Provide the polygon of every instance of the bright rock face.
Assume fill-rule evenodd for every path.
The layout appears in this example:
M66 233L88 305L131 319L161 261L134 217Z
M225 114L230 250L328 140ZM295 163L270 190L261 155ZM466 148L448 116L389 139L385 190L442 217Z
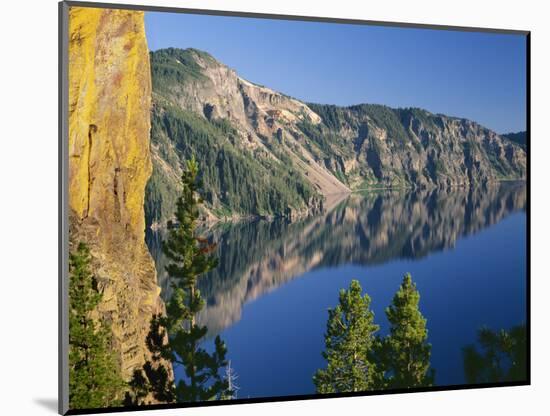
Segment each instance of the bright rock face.
M144 241L144 190L152 171L150 151L150 137L151 81L148 50L145 34L143 12L72 7L70 11L69 30L69 178L70 238L71 247L82 240L89 245L93 256L93 267L103 294L103 301L97 312L112 322L115 350L119 352L123 378L129 379L133 370L142 366L149 354L145 342L152 314L164 312L164 305L160 299L154 264Z

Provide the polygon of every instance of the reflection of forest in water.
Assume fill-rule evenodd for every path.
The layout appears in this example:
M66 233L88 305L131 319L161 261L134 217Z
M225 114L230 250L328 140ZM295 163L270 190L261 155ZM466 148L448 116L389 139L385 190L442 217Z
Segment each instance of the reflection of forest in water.
M511 213L526 208L526 188L524 183L503 183L498 185L460 189L411 191L407 190L386 190L351 195L324 214L294 222L283 220L244 222L233 224L218 224L208 231L209 238L217 243L218 267L199 281L199 287L208 304L199 317L199 322L208 326L211 333L216 333L240 319L243 304L314 268L351 264L367 265L384 263L394 259L412 259L424 257L432 252L452 247L460 237L475 233L499 221ZM160 246L163 236L161 231L147 233L147 242L155 261L164 296L169 293L169 285L164 267L165 263Z

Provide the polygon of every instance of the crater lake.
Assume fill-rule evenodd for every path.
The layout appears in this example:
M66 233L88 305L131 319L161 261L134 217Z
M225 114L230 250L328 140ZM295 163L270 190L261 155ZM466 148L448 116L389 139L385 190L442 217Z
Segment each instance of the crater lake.
M217 268L199 279L199 288L207 304L197 319L210 330L204 347L211 350L214 335L220 335L227 345L231 367L236 375L236 398L255 398L316 393L312 378L316 370L327 365L322 356L328 309L337 305L339 289L348 288L352 279L357 279L370 298L380 335L386 335L389 325L384 311L389 305L405 273L410 273L420 293L420 311L427 320L428 340L431 345L431 366L435 371L435 386L467 384L463 352L465 346L476 344L478 331L485 327L496 331L526 324L526 185L522 182L504 182L498 185L466 188L423 190L380 190L336 196L323 214L291 222L283 219L249 221L236 223L218 223L203 233L215 244L219 261ZM170 296L169 279L164 269L166 262L160 247L165 232L148 230L147 243L155 260L163 297ZM176 379L184 374L181 369L175 368Z

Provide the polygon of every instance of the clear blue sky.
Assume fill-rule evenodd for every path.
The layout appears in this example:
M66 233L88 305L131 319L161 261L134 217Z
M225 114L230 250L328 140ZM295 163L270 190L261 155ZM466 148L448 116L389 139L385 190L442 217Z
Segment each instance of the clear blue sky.
M525 130L526 116L526 45L524 36L340 24L178 14L174 13L147 12L145 18L148 43L151 50L169 47L191 47L207 51L220 61L233 68L242 77L308 102L348 105L363 103L377 103L395 107L421 107L433 112L472 119L500 133Z

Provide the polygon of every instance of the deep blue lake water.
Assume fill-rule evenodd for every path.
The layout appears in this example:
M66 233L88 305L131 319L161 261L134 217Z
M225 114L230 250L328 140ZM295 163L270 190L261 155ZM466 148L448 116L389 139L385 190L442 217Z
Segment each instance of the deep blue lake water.
M421 295L420 310L426 318L432 347L431 364L435 371L435 385L452 385L465 383L462 348L475 342L478 329L485 326L496 330L526 323L526 236L525 187L521 184L504 184L493 188L468 190L405 192L388 191L351 196L332 207L323 215L292 223L281 221L247 223L214 228L210 237L219 244L220 267L201 281L201 291L209 303L199 320L209 327L210 335L219 334L226 343L232 368L237 372L238 398L309 394L314 392L312 377L316 370L326 365L322 357L327 309L336 305L339 289L348 287L352 279L357 279L372 299L371 305L383 335L388 331L388 325L384 312L401 282L404 273L410 272ZM150 236L149 244L157 262L161 283L166 286L166 277L162 275L163 258L155 249L155 239Z

